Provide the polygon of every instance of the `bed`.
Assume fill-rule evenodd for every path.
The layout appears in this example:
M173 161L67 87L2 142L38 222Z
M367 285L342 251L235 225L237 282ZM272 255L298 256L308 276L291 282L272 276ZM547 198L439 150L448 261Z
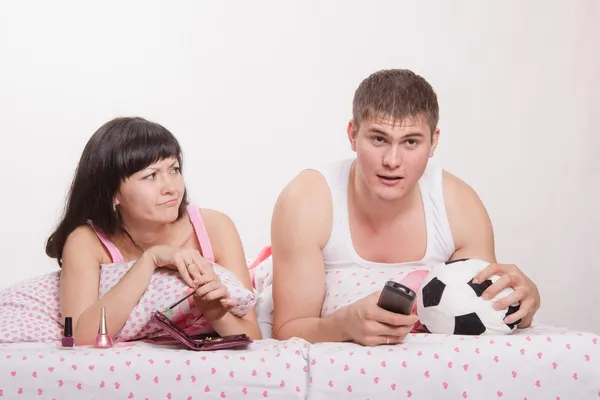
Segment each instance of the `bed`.
M597 336L548 326L542 326L523 330L509 336L453 336L422 334L410 334L402 345L367 348L351 344L320 344L312 346L309 351L309 381L306 398L313 399L346 398L369 399L398 398L427 399L577 399L589 399L600 398L600 347Z
M308 344L301 340L278 341L267 339L252 343L246 350L221 350L213 352L192 352L179 347L140 342L126 346L121 345L105 350L84 347L73 350L64 350L51 343L24 343L0 345L0 394L3 398L82 399L225 399L248 398L305 399L307 395L307 358Z
M371 399L394 398L429 399L600 399L600 337L596 334L540 324L505 335L466 336L412 333L399 345L365 347L350 343L327 343L311 344L298 338L282 341L271 338L273 308L272 291L272 270L268 253L259 259L249 263L257 300L256 304L259 323L264 338L244 348L203 352L194 352L175 345L158 344L147 341L118 342L114 348L103 350L87 347L64 350L55 342L0 343L0 398L19 399L258 399ZM352 292L337 283L343 281L351 288L360 277L374 289L390 278L398 279L412 271L394 271L394 275L379 271L361 271L345 270L328 273L325 308L352 303L369 292ZM41 321L52 312L39 308L35 320ZM47 309L52 302L48 293L42 302ZM13 309L19 311L22 307L12 302ZM47 281L43 278L36 281L45 286ZM31 284L23 283L23 288L31 288ZM36 293L42 292L38 284Z
M337 398L368 399L395 398L430 399L450 398L461 399L587 399L600 398L600 343L597 335L548 326L542 326L520 331L510 336L469 337L423 334L410 334L402 345L365 347L349 343L325 343L312 345L300 339L280 341L269 338L254 342L248 348L210 352L192 352L176 346L139 342L124 344L105 350L84 347L73 350L63 350L53 343L17 343L0 345L0 394L3 398L80 399L323 399Z

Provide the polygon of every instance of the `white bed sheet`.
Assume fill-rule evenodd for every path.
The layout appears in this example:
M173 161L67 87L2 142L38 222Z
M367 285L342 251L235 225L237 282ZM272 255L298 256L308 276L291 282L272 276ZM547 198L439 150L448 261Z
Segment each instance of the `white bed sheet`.
M133 345L103 350L91 348L78 348L74 350L62 350L52 343L21 343L0 345L0 397L11 399L105 399L253 399L258 398L281 399L306 399L308 343L294 339L285 342L268 339L254 342L246 349L221 350L212 352L196 352L170 346L138 342Z
M467 337L423 334L409 335L403 344L392 346L366 347L348 343L327 343L312 345L298 339L283 341L265 339L251 344L248 349L195 352L179 348L141 342L106 350L87 348L63 350L50 343L24 343L0 345L0 394L1 398L79 399L253 399L257 398L294 399L327 399L331 398L366 399L397 398L428 399L452 398L461 399L600 399L600 340L597 335L543 326L520 331L508 336Z
M528 399L563 399L600 399L600 340L596 335L552 327L537 327L520 331L510 336L492 336L469 337L422 334L409 334L404 344L369 348L347 343L339 344L326 343L310 346L308 399L376 399L399 398L424 399Z

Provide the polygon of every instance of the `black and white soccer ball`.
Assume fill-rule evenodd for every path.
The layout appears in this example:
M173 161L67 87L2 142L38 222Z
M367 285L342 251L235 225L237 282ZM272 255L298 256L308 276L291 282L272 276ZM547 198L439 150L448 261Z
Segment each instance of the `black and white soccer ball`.
M504 322L504 318L520 309L518 303L504 309L494 310L493 301L502 299L514 291L507 287L490 300L485 300L481 297L484 291L498 279L497 275L479 284L474 284L471 280L490 263L477 259L464 259L451 261L434 267L424 280L418 292L417 299L417 308L419 319L425 330L432 333L464 335L509 334L515 329L520 320L510 324Z

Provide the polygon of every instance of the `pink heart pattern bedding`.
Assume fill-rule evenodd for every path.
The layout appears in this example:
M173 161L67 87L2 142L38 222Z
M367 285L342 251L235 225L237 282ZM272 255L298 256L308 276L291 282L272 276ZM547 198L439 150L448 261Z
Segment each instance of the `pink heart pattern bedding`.
M62 339L63 317L60 311L59 298L59 289L60 271L56 271L17 284L0 292L0 343L56 341ZM156 310L163 310L191 291L176 271L161 268L156 270L147 289L137 305L132 311L128 320L116 338L117 341L129 341L161 334L162 329L150 321L151 313ZM245 288L233 273L223 267L213 263L214 272L228 288L229 296L238 303L231 311L234 315L242 316L248 313L256 303L254 292ZM191 334L209 333L213 330L210 325L193 305L193 301L190 297L189 301L183 302L174 309L171 317L182 329ZM133 265L134 261L127 263L102 264L99 291L99 299L108 292Z

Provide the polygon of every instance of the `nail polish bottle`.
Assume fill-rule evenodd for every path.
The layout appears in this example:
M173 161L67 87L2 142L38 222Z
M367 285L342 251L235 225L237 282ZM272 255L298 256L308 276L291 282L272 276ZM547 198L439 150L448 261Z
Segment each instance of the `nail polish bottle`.
M112 338L108 334L107 329L105 308L103 306L101 309L101 316L99 329L95 344L95 348L109 348L113 346L113 342Z
M64 331L63 336L61 341L62 347L74 347L74 339L72 329L72 317L66 317L65 320Z

